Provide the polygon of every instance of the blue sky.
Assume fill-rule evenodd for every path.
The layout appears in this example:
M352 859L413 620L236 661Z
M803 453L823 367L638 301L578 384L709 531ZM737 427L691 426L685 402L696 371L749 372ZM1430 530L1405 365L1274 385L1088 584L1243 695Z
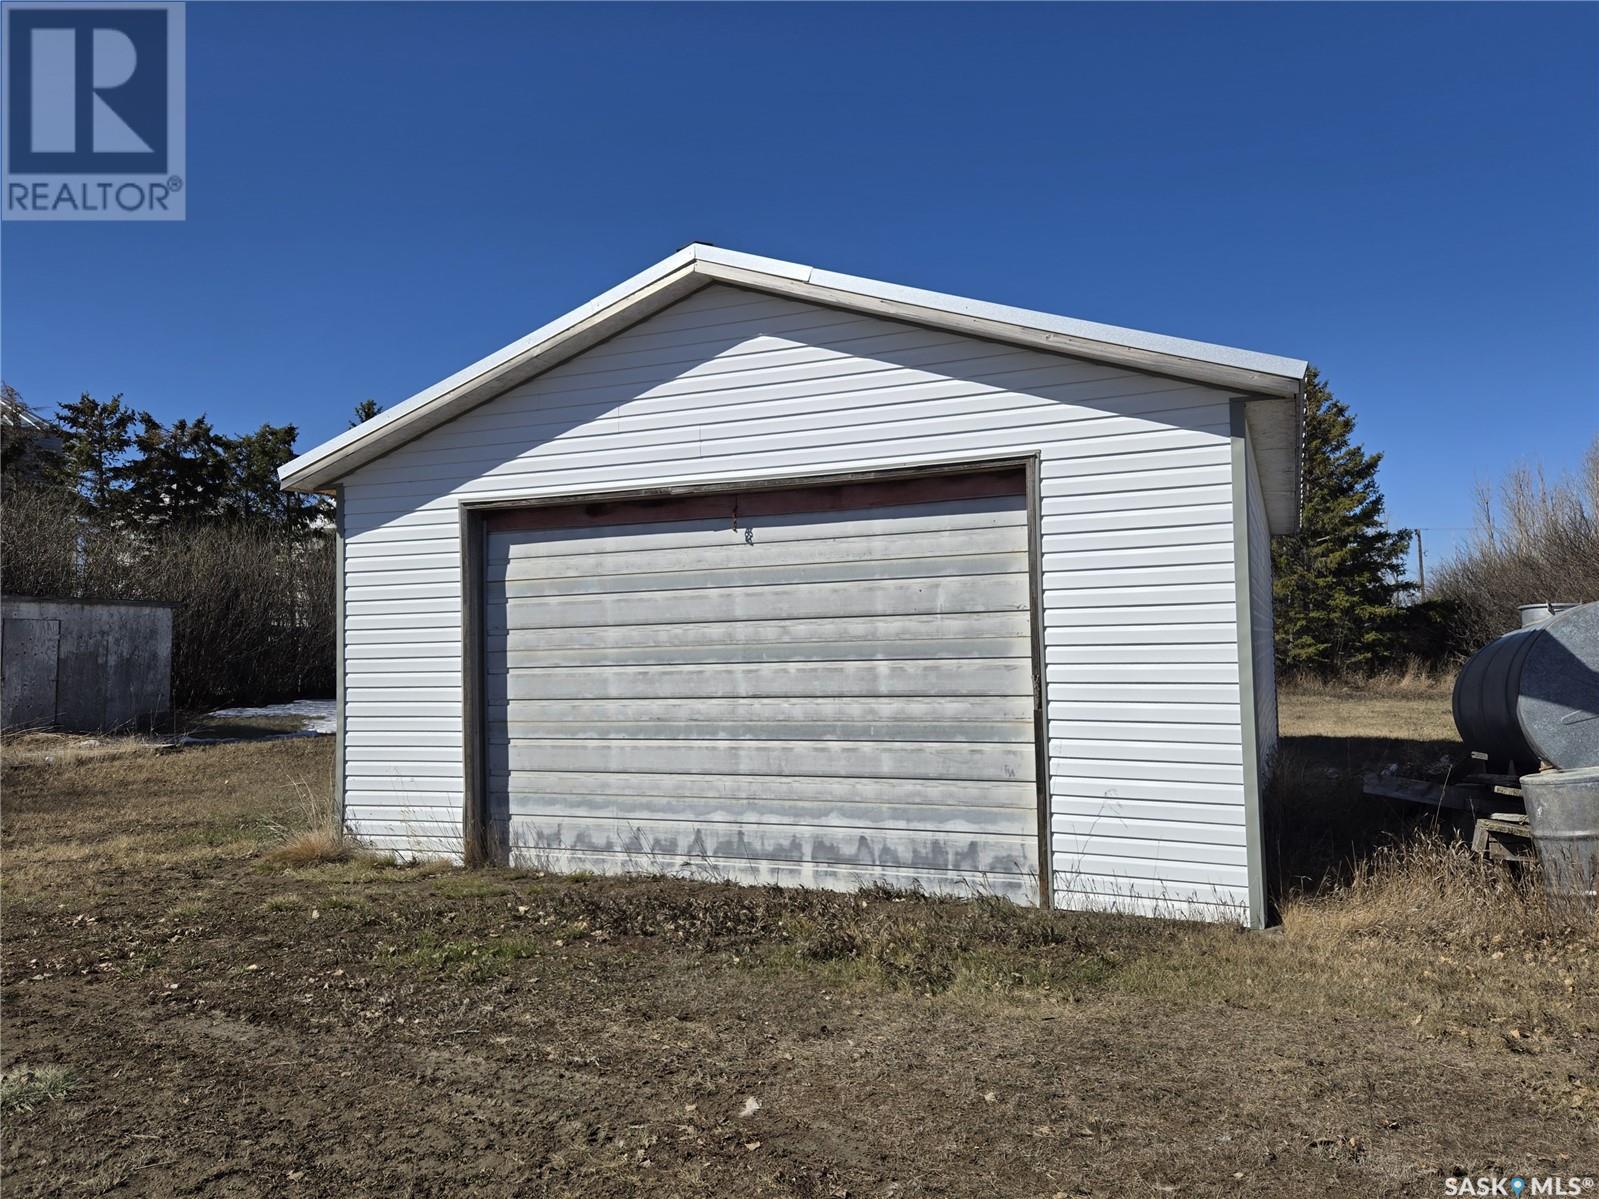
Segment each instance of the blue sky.
M1356 411L1363 442L1387 455L1382 477L1394 523L1429 528L1429 549L1471 521L1470 485L1517 458L1570 468L1599 427L1599 5L583 6L191 3L188 14L188 219L185 223L7 223L0 255L4 375L35 407L116 391L165 420L205 412L225 431L293 421L304 448L342 429L356 400L398 401L693 240L949 292L1311 359Z

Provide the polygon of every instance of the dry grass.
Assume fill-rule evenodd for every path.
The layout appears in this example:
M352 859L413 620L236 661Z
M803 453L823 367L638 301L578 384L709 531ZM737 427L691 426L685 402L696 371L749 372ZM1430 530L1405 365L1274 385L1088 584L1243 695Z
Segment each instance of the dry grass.
M1318 935L1401 940L1431 946L1541 945L1562 938L1580 938L1595 931L1552 908L1535 872L1523 872L1495 865L1474 854L1464 842L1424 832L1408 840L1383 847L1360 863L1351 881L1318 895L1299 897L1287 907L1285 923L1291 927L1316 928Z
M200 713L190 719L187 730L187 735L198 740L236 740L284 737L303 733L311 718L303 715L269 716L216 716L209 713Z
M1280 692L1297 699L1313 696L1331 696L1347 702L1386 696L1405 698L1442 694L1446 696L1452 691L1456 670L1417 659L1412 659L1405 664L1362 678L1325 677L1312 673L1283 676L1278 679Z
M0 767L5 798L0 830L7 900L59 891L64 883L78 895L92 895L125 873L247 859L308 829L329 790L331 743L321 739L189 747L173 752L157 752L157 743L139 737L89 738L33 734L0 745Z
M997 899L951 900L884 893L871 900L838 903L823 902L784 921L768 960L779 967L821 971L839 983L936 995L1035 994L1041 998L1071 999L1099 989L1126 962L1165 938L1162 929L1148 921L1111 917L1062 920Z
M323 827L292 834L266 854L266 859L274 864L290 867L299 867L347 860L352 852L345 839L332 827Z
M12 731L0 738L0 757L17 766L34 765L64 769L79 765L159 755L170 752L171 747L165 739L143 735L62 733L46 731Z
M9 1112L29 1112L42 1104L64 1100L79 1084L73 1070L57 1065L19 1066L0 1074L0 1109Z
M337 844L324 818L329 742L283 741L189 749L177 754L5 755L7 1062L65 1062L85 1081L82 1103L15 1108L7 1174L17 1194L71 1193L71 1170L200 1191L188 1164L217 1162L263 1125L293 1124L294 1137L253 1142L252 1178L300 1176L297 1193L327 1196L372 1188L501 1194L780 1194L975 1193L1055 1194L1064 1178L1114 1179L1116 1192L1269 1196L1363 1192L1433 1195L1450 1172L1599 1162L1599 930L1553 919L1532 880L1485 865L1446 837L1359 798L1359 771L1375 761L1429 762L1456 751L1443 694L1283 694L1283 761L1274 798L1284 846L1282 927L1272 933L872 891L858 894L396 863ZM760 1132L736 1114L751 1093L764 1103ZM727 1129L697 1114L729 1107Z
M1356 1017L1404 1023L1422 1035L1463 1039L1514 1031L1528 1044L1592 1036L1599 1027L1599 932L1592 923L1575 925L1551 911L1533 877L1517 875L1478 859L1466 846L1433 833L1380 849L1349 880L1292 898L1283 906L1281 931L1271 935L1225 936L1195 930L1133 963L1117 984L1136 992L1170 998L1207 999L1335 1022Z
M1468 759L1452 725L1447 686L1354 695L1320 687L1285 691L1280 700L1281 749L1270 802L1269 825L1276 827L1282 930L1274 967L1258 960L1254 945L1209 963L1204 970L1267 980L1276 1002L1313 1011L1357 1010L1410 1022L1433 1035L1511 1034L1523 1037L1594 1028L1599 967L1599 923L1565 917L1548 904L1536 871L1519 872L1480 860L1460 838L1470 829L1464 818L1362 796L1362 774L1393 762L1409 775L1442 779L1467 767Z
M274 844L264 855L267 862L284 867L301 867L349 860L355 848L338 825L330 793L303 780L297 780L294 787L294 801L280 809L264 822L267 835Z
M1439 743L1454 745L1458 740L1450 712L1450 687L1435 691L1417 692L1380 691L1360 693L1324 688L1286 693L1279 703L1279 727L1288 755L1313 756L1328 745L1354 739L1392 743L1397 756L1414 756L1414 747ZM1311 737L1319 740L1307 747L1303 742Z

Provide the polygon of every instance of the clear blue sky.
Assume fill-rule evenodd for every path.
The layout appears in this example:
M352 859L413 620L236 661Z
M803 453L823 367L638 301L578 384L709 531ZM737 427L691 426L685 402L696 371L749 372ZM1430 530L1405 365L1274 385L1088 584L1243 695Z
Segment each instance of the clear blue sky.
M226 432L293 421L304 448L342 429L356 400L398 401L692 240L1068 315L1310 358L1356 411L1367 447L1381 450L1393 523L1440 529L1469 524L1471 483L1517 457L1569 468L1599 426L1599 5L568 6L192 3L189 7L188 220L183 223L10 223L3 228L3 373L35 407L116 391L165 420L205 412Z

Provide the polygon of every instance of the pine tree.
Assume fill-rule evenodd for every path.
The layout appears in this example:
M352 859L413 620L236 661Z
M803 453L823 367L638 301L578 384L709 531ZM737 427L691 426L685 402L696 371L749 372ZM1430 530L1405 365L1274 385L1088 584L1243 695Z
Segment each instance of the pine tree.
M139 414L123 405L121 392L108 401L98 401L86 392L76 401L59 406L55 422L62 432L62 444L58 468L58 479L70 490L80 495L91 510L103 516L115 515L121 500L120 482L125 468L125 458L133 443L132 427Z
M1282 667L1324 673L1369 670L1383 664L1396 647L1397 601L1413 587L1400 579L1410 541L1409 530L1390 532L1384 524L1384 502L1376 477L1382 457L1351 440L1356 420L1312 368L1308 377L1301 526L1297 533L1274 542L1274 589L1277 656Z
M217 435L203 415L192 421L183 418L166 427L148 413L140 413L141 430L134 439L135 456L125 469L129 510L147 528L193 525L224 514L229 477L229 462L225 440Z
M374 399L368 398L359 402L355 407L353 413L353 418L347 427L354 428L380 414L384 410Z
M297 532L306 529L318 511L318 505L309 497L281 489L278 479L278 468L293 458L297 429L292 425L279 426L264 424L255 432L223 440L229 472L226 496L226 513L231 519L258 526L274 526Z

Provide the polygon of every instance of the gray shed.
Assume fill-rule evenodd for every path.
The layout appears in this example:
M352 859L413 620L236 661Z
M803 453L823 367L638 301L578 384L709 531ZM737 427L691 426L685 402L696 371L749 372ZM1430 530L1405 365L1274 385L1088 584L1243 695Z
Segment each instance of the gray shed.
M0 600L0 663L3 667L3 705L0 722L6 728L53 728L82 731L104 731L151 726L170 713L172 606L160 603L59 600L7 596Z

